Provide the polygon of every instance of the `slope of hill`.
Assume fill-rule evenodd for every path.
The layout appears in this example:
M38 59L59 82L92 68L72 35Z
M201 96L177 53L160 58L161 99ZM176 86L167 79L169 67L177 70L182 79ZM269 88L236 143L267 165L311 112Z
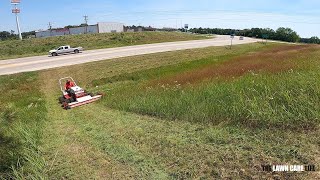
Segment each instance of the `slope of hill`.
M319 67L320 46L309 46L278 44L265 45L257 43L237 46L232 50L221 47L214 47L123 58L54 69L37 72L6 76L0 76L1 90L5 93L1 96L0 147L0 177L67 179L91 178L100 179L122 179L126 178L147 179L186 179L191 178L224 179L228 178L245 179L266 179L271 178L294 179L319 179L319 172L301 173L274 173L262 172L261 164L314 164L319 167L320 104ZM62 110L56 99L60 96L57 80L63 76L71 76L76 79L78 84L93 92L102 91L107 95L99 102L67 111Z

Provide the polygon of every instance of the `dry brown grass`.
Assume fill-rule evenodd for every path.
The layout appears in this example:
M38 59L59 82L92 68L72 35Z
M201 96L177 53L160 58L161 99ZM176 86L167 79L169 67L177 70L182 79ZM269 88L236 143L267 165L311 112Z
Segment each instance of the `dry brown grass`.
M206 79L213 79L218 78L223 79L227 79L239 77L244 75L247 73L258 73L263 72L276 73L289 70L294 69L298 67L299 56L306 56L314 50L319 48L319 46L309 45L298 45L290 46L277 46L273 48L259 52L249 54L237 57L225 62L214 64L201 68L196 69L162 79L152 83L155 84L170 84L177 83L181 84L194 83L199 82Z

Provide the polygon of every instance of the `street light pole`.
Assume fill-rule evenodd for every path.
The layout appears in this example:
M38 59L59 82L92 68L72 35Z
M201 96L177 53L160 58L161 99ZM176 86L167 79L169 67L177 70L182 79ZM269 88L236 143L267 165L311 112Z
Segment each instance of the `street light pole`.
M19 36L19 39L22 40L22 36L20 26L19 20L18 13L14 13L16 14L16 22Z
M22 40L22 36L20 26L18 14L20 13L20 9L16 6L20 3L20 0L11 0L11 4L14 5L14 9L12 9L12 13L14 13L16 17L17 30L18 30L19 39Z

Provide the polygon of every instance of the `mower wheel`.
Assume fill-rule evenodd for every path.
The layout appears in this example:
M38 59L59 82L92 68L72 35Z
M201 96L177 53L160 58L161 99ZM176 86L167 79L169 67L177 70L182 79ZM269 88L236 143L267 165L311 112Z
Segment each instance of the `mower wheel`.
M67 99L67 103L71 103L77 101L72 97L69 99Z
M66 100L63 96L61 97L59 97L59 101L61 104L65 102Z

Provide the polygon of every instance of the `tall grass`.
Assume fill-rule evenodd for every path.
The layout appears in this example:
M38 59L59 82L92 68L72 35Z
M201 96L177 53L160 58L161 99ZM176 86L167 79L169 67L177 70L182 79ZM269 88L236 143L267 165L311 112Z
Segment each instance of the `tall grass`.
M171 60L173 65L162 66L145 70L140 70L133 72L129 73L125 72L115 76L107 77L99 79L92 80L92 85L97 86L102 85L106 83L112 83L124 81L138 81L149 80L151 81L161 79L165 77L174 75L195 69L206 67L210 65L216 65L222 63L231 59L239 56L243 54L251 53L255 52L259 50L267 50L279 46L278 44L272 44L264 45L256 43L257 44L250 44L238 46L235 46L232 51L226 49L222 47L218 47L213 50L206 49L206 51L200 51L207 55L200 56L203 58L198 58L197 54L198 54L197 50L193 50L196 55L191 58L188 56L184 57L180 54L181 61L176 59L180 56L173 57L175 58ZM160 55L156 60L163 59ZM184 54L187 54L187 52L183 50ZM174 61L179 61L175 63ZM152 67L151 65L147 67Z
M163 85L156 87L138 88L124 94L119 95L115 94L107 99L107 104L113 108L175 120L177 119L186 121L217 124L226 121L236 124L243 124L250 127L277 127L290 128L301 127L310 128L319 123L320 114L318 110L320 107L320 91L319 80L320 74L312 72L307 73L284 73L277 75L260 75L256 76L248 75L240 79L229 82L206 83L196 86L181 87L179 84L175 85Z
M144 44L177 41L203 39L207 37L187 34L182 33L156 32L142 32L140 33L111 33L95 34L73 35L62 36L45 38L27 39L21 41L17 40L12 40L4 41L0 42L0 59L4 59L37 55L42 55L47 54L50 49L56 48L63 45L68 45L76 47L81 46L87 49L95 49L117 47L123 46Z
M43 123L46 118L46 111L45 102L37 84L37 73L27 73L25 74L6 76L0 76L0 88L2 95L0 98L1 105L0 112L0 138L4 140L0 140L0 178L29 179L39 179L43 178L43 169L45 162L41 157L40 152L38 148L41 142Z
M175 120L183 120L193 122L219 124L217 123L226 122L238 125L244 125L248 127L258 127L269 128L267 127L296 129L307 128L314 128L319 122L320 115L319 111L320 89L319 82L320 74L317 68L311 68L311 66L316 67L318 63L316 59L320 51L314 51L307 55L300 53L291 57L294 62L300 64L294 69L281 71L277 73L263 72L256 73L252 72L238 78L227 80L217 77L214 79L208 79L200 83L186 85L174 84L162 84L154 85L151 83L154 79L165 78L166 73L162 76L145 76L148 78L128 79L123 77L115 80L126 80L125 82L117 81L110 93L110 95L105 101L108 106L122 110L160 117ZM171 74L179 74L184 71L170 67L163 67L161 72L166 72L163 69L172 70ZM195 65L185 69L196 69L200 67ZM208 62L208 58L202 61ZM146 74L141 71L141 75ZM225 58L220 59L225 61Z

